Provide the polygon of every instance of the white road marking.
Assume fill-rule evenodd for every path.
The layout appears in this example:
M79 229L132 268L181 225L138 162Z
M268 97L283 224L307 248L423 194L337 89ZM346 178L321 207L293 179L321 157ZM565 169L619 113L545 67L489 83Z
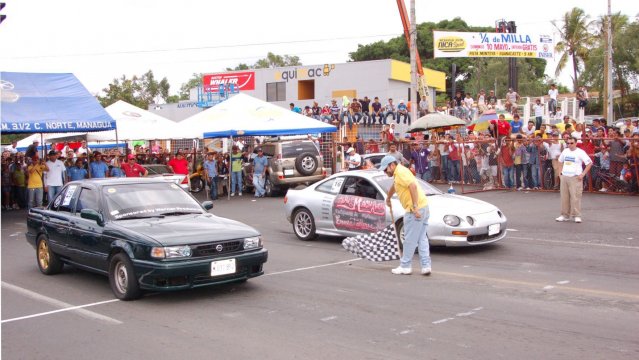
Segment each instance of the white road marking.
M513 232L517 232L520 230L515 229L511 229L510 228L506 229L508 231Z
M564 285L570 283L570 281L566 280L562 280L564 281L558 281L557 284Z
M585 242L567 241L558 240L544 239L537 238L521 237L515 237L511 236L508 238L514 239L529 240L543 242L557 243L566 244L573 244L587 246L603 247L616 248L631 249L635 249L639 250L639 246L612 245L610 244L589 243Z
M554 286L550 285L548 285L542 288L545 290L549 290L554 288Z
M3 281L1 283L2 287L11 290L29 298L46 303L61 309L14 318L6 319L1 321L2 324L15 321L38 317L68 311L72 311L84 317L105 322L106 323L115 325L122 324L122 322L118 320L99 314L83 308L120 301L118 299L114 299L76 306L40 294L32 291Z
M19 236L24 234L21 232L17 232L15 233L14 233L8 236L13 237Z
M330 317L326 317L321 319L320 320L325 322L337 319L339 317L335 316L328 316Z
M342 264L357 261L362 260L362 258L355 258L353 259L348 260L332 263L319 265L294 269L275 272L269 273L264 274L264 276L275 275L301 271L308 270L325 267Z
M441 319L439 320L433 321L432 324L440 324L448 321L453 320L456 318L470 316L483 309L483 307L479 307L472 309L472 311L457 313L454 317Z

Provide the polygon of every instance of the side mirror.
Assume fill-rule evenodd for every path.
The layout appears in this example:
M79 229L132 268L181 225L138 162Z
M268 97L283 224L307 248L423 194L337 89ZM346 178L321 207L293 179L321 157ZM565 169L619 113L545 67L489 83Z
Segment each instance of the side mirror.
M214 206L212 201L204 201L202 204L202 205L207 211L213 208Z
M103 226L104 225L104 221L102 215L96 211L92 209L82 209L80 214L81 218L92 220L96 221L99 226Z

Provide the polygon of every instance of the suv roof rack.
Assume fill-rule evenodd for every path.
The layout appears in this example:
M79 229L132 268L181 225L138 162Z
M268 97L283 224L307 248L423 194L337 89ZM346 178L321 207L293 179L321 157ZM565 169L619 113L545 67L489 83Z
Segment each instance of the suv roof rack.
M274 136L264 139L264 142L276 142L286 140L306 140L308 139L308 135L292 135L290 136Z

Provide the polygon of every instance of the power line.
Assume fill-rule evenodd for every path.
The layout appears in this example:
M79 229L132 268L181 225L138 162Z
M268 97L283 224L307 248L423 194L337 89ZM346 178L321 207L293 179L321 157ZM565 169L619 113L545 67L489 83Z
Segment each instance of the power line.
M320 42L358 39L379 38L391 36L400 36L397 34L380 34L378 35L357 36L347 37L339 37L315 39L303 40L279 41L275 42L253 43L226 45L207 46L166 49L137 50L125 51L104 52L92 53L79 53L73 54L51 55L22 56L12 57L10 59L30 59L53 58L69 57L92 56L119 55L155 53L182 51L207 50L213 49L236 48L271 45L277 45L303 43ZM8 57L4 57L3 58L8 59Z

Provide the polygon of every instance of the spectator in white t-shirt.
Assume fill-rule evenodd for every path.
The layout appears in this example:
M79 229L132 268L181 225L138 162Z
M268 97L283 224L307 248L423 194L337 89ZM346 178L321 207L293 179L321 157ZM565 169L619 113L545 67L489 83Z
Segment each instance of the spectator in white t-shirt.
M557 88L555 84L551 84L551 87L548 92L549 100L548 105L549 103L549 112L552 116L556 116L557 108L557 100L558 92Z
M541 103L541 99L537 99L534 105L533 104L533 108L535 119L535 124L536 130L540 130L543 119L544 111L544 107Z
M58 159L58 154L56 150L51 150L48 154L48 159L46 162L48 169L45 173L45 180L44 184L47 188L47 192L49 201L53 201L55 197L61 190L64 183L64 179L66 179L66 168L63 162Z
M564 149L559 157L559 162L562 164L561 169L560 185L561 201L561 215L555 219L559 222L569 221L572 216L575 223L581 223L581 201L583 189L583 177L588 174L592 165L592 161L585 151L577 147L577 140L570 138L565 142L568 148ZM584 163L587 166L583 168Z
M81 143L81 147L77 149L77 155L79 156L83 154L85 154L90 155L92 152L90 148L88 146L86 141L84 139Z

